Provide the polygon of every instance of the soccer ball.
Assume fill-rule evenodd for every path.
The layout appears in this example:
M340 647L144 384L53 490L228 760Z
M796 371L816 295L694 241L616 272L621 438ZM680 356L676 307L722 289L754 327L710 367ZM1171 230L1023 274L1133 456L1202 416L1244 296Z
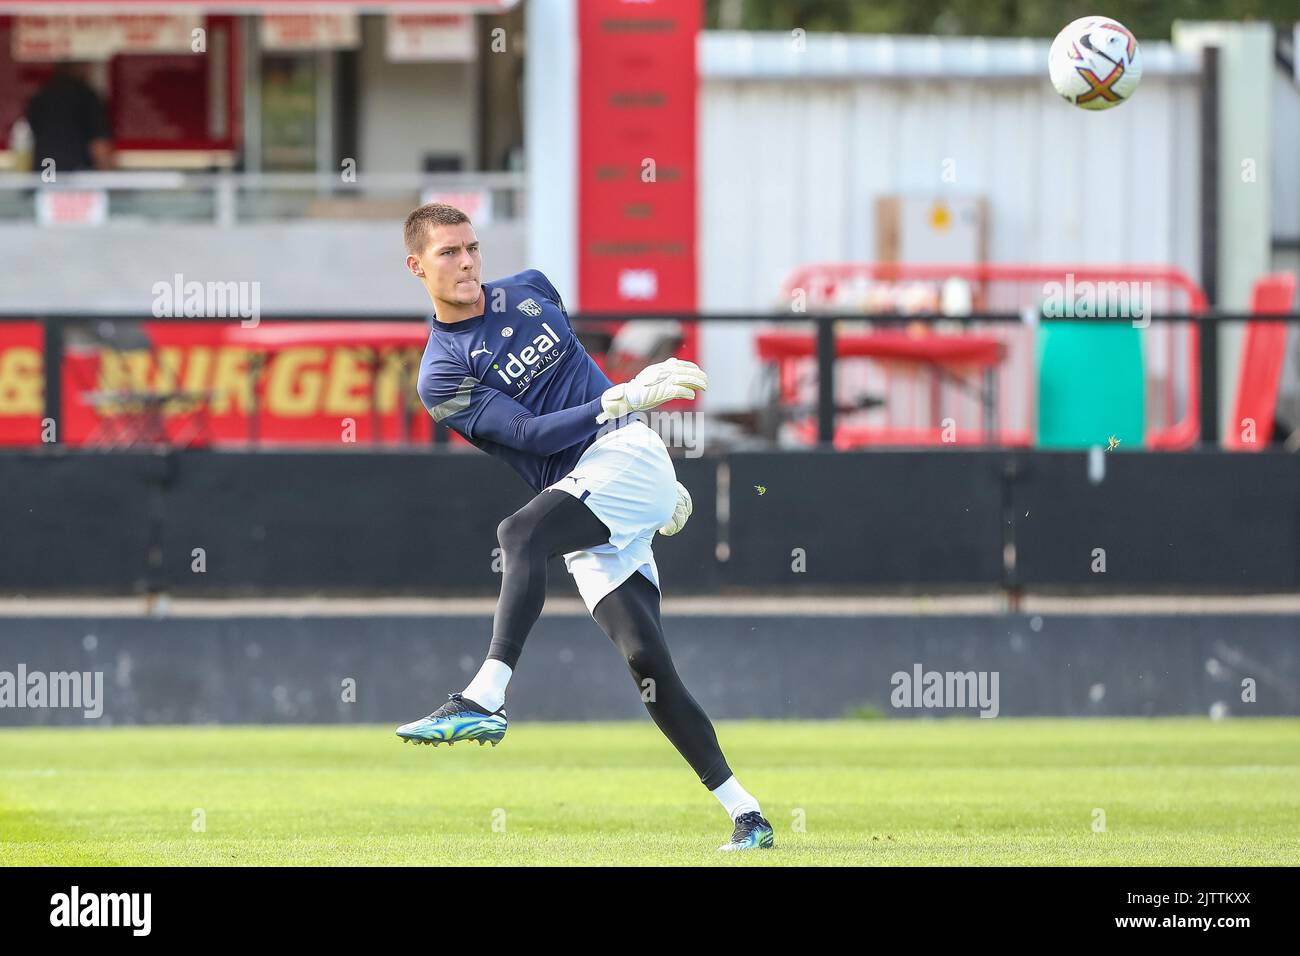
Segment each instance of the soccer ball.
M1130 98L1141 80L1142 66L1138 44L1132 33L1116 20L1094 16L1075 20L1063 29L1052 43L1049 54L1049 72L1052 84L1060 95L1075 106L1090 110L1108 109Z

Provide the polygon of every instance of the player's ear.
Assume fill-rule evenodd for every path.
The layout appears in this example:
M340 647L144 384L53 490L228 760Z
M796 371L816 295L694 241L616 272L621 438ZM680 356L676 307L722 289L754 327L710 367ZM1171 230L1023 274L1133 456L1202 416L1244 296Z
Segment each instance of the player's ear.
M417 257L413 255L408 255L406 261L407 269L413 274L418 277L424 277L424 271Z

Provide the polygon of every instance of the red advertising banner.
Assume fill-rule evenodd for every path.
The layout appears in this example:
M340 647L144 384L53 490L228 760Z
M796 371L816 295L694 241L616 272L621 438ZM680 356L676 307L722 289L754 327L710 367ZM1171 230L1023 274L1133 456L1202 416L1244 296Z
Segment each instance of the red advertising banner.
M620 0L582 0L577 4L579 33L578 52L579 158L578 269L581 310L618 312L693 311L697 306L696 266L696 131L697 97L696 41L701 27L701 0L650 0L633 4ZM687 348L693 353L693 327L687 329Z
M257 444L327 445L430 441L431 421L416 395L415 378L427 335L424 323L263 323L251 328L212 322L142 321L128 334L141 347L109 348L68 331L62 374L62 421L56 424L59 444L108 448L163 441L192 447ZM42 444L44 401L42 328L35 323L0 323L0 446Z
M0 445L27 445L40 444L44 401L43 370L43 331L39 322L0 323Z
M265 445L308 445L429 443L433 425L416 392L416 378L429 331L423 321L379 322L262 322L247 328L238 323L164 320L114 324L113 348L90 336L85 325L65 328L62 374L62 416L53 439L64 445L110 448L152 443L194 447ZM33 446L46 442L43 328L34 322L0 322L0 446ZM461 436L448 432L449 444L466 445Z

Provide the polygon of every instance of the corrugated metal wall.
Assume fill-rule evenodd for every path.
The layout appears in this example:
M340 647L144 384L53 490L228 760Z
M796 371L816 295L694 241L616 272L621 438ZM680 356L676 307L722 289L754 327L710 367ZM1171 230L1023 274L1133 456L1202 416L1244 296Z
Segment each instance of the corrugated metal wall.
M971 38L896 42L880 37L808 37L805 52L792 58L787 35L705 33L701 40L700 189L701 310L722 311L774 307L783 277L797 265L820 260L874 260L874 200L888 194L984 195L989 207L988 258L999 262L1172 264L1199 278L1198 95L1194 63L1163 43L1146 44L1147 74L1134 100L1097 115L1070 107L1057 97L1046 78L1047 41L983 41L978 58L971 59ZM713 383L708 397L715 408L746 405L756 367L751 329L733 326L705 330L704 345ZM947 159L956 181L943 180Z

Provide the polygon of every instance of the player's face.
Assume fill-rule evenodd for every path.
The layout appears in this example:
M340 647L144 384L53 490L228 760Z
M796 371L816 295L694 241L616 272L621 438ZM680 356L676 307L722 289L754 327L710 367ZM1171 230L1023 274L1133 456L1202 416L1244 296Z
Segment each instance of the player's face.
M426 277L426 285L434 298L441 301L464 305L475 305L480 295L481 256L477 236L469 223L463 223L452 226L436 226L431 229L429 242L419 261Z

